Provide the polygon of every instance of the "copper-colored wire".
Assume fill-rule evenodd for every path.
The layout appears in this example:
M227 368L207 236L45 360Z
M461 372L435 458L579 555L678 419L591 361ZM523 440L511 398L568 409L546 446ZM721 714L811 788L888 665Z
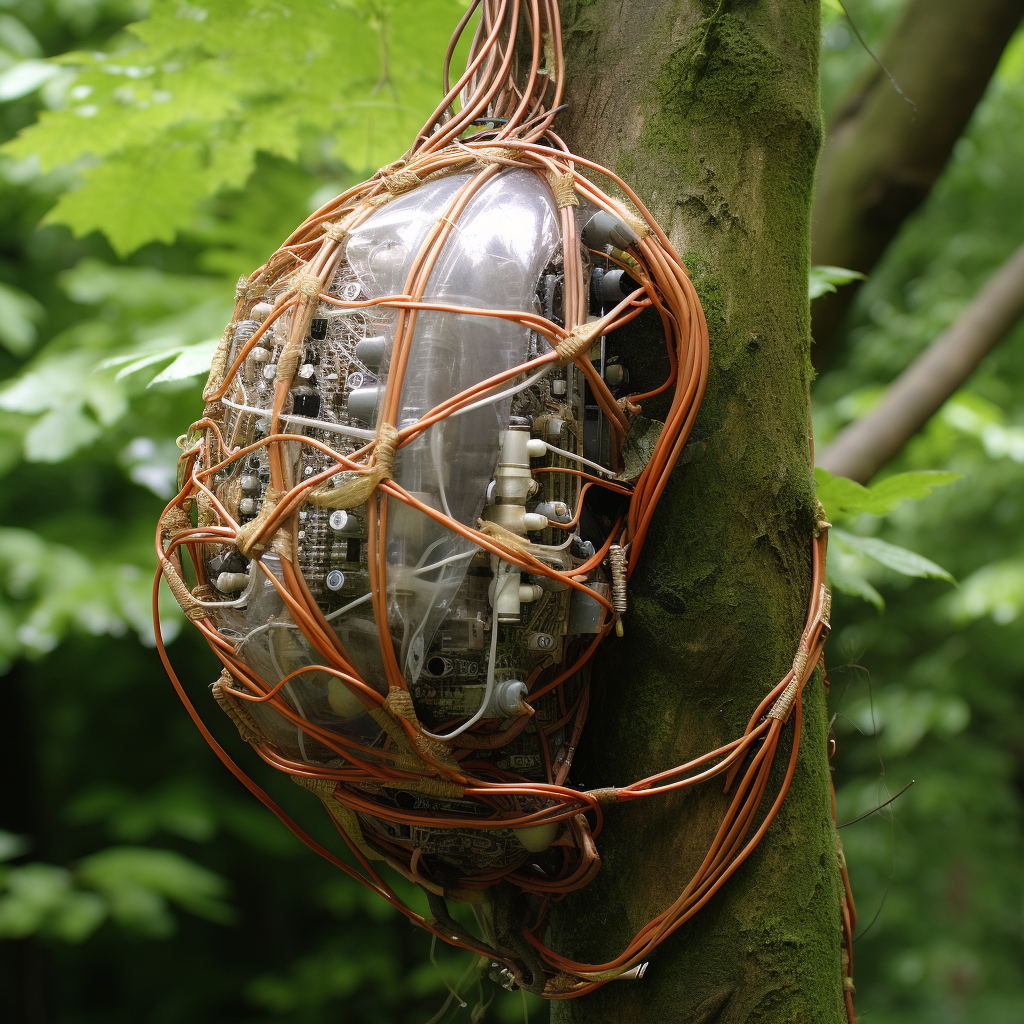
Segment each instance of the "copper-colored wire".
M259 449L266 449L276 502L249 543L267 546L280 538L281 579L257 558L256 565L322 663L303 664L271 685L258 677L208 614L195 622L234 681L226 690L241 706L267 706L340 759L330 766L297 761L267 740L253 746L262 760L295 776L334 783L331 798L356 815L425 829L506 829L561 822L562 867L554 876L536 873L525 859L460 878L460 888L481 888L506 880L543 900L525 935L548 973L547 998L574 998L638 963L711 898L752 851L778 812L792 779L799 743L802 690L817 665L825 631L821 607L826 533L815 539L810 607L799 649L808 657L770 689L740 736L675 768L598 795L564 786L589 707L589 664L613 624L613 605L581 580L602 564L612 544L628 545L627 574L634 570L659 499L690 435L707 382L710 363L707 325L695 289L667 236L626 182L594 161L572 154L550 127L563 95L565 75L557 0L473 0L458 25L443 62L444 95L403 158L330 202L306 219L237 293L234 321L245 318L270 291L277 295L271 313L209 386L207 412L188 433L195 439L179 460L182 488L161 519L204 501L218 524L179 530L167 544L157 529L157 556L179 571L182 550L187 551L202 584L204 546L234 540L240 527L213 489L214 476ZM587 322L587 281L579 249L577 207L560 203L558 214L564 264L563 324L534 312L467 307L423 298L432 273L469 202L506 167L572 177L576 194L596 207L639 224L642 234L627 256L616 251L608 258L638 279L639 287L590 328L600 334L617 330L650 307L664 327L670 371L662 385L627 398L635 406L672 389L670 408L648 464L633 485L554 465L534 470L576 480L573 518L555 528L573 529L591 487L621 496L623 511L594 555L568 571L549 565L528 547L515 547L441 513L377 471L377 440L343 454L325 442L281 429L292 381L275 380L268 437L236 449L224 438L225 405L248 356L286 312L292 317L283 349L303 345L305 325L321 303L348 310L394 309L396 325L379 421L396 429L399 450L433 426L514 380L554 362L557 348ZM499 732L482 722L451 743L449 758L425 742L417 721L397 717L399 731L374 745L355 740L309 721L287 698L288 683L310 671L335 677L374 714L389 713L387 698L364 680L304 580L296 540L298 511L338 470L375 475L376 486L365 506L370 596L387 686L391 691L408 689L388 623L386 538L390 503L398 501L514 567L585 592L606 610L597 633L543 683L539 668L527 679L531 708L555 694L544 719L523 716ZM675 902L641 929L621 954L604 965L577 964L547 947L543 940L544 913L551 900L588 883L600 864L596 845L606 802L647 799L723 777L732 798L703 863ZM464 389L397 430L419 314L432 311L506 319L545 337L553 350ZM428 229L400 294L350 302L330 294L331 280L344 254L344 233L355 231L389 195L392 174L414 174L418 180L453 171L468 173ZM448 922L428 921L404 907L368 861L357 838L338 828L360 869L353 868L307 837L230 759L203 724L168 662L156 617L158 651L189 714L228 768L307 844L447 942L491 956L536 990L515 950L485 946ZM477 817L434 807L408 811L378 800L369 784L414 782L427 777L448 780L487 813ZM533 720L546 783L498 769L474 752L497 749L519 735ZM612 466L618 467L630 421L585 352L574 360L609 425ZM751 835L786 723L768 715L792 682L796 686L789 768L768 812ZM364 837L393 868L437 896L445 897L420 852L368 833ZM323 452L333 463L309 478L294 481L286 451L297 443ZM449 68L457 45L476 15L466 68L452 85ZM547 735L567 728L568 738L553 764ZM473 123L488 117L505 124L462 139ZM852 896L844 904L844 940L851 934ZM604 178L625 201L610 197L594 179Z

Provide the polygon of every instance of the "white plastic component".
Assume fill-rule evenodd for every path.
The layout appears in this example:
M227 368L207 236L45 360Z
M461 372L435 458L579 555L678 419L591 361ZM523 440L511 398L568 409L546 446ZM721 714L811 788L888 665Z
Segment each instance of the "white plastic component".
M366 707L362 702L349 688L342 680L332 677L328 681L328 701L332 710L341 717L348 718L354 718L366 711Z
M347 511L341 509L337 509L330 514L329 521L329 525L332 530L336 532L340 532L344 530L348 522L349 517Z
M258 321L263 322L268 318L273 311L274 306L267 302L258 302L252 309L251 314L251 318Z
M549 524L547 516L536 512L534 513L523 513L523 525L525 531L536 531L546 529Z
M535 509L535 513L545 516L547 519L564 524L568 523L572 517L568 506L565 502L559 501L550 501L538 504Z
M498 499L524 504L527 498L535 488L529 465L529 447L530 437L528 428L513 428L502 432L501 451L494 475L495 484L494 493Z
M552 822L521 828L514 829L515 836L524 848L532 853L538 853L548 848L558 835L560 824L556 822Z
M244 497L239 502L238 510L239 514L244 516L256 514L256 502L254 498L250 497Z
M520 583L521 573L507 563L499 562L494 578L489 587L488 598L494 610L498 622L518 622L520 615ZM503 582L510 577L507 583Z
M544 456L547 450L547 444L542 439L536 438L531 438L527 444L527 453L530 458L538 458Z
M528 641L528 649L532 651L550 651L554 649L555 645L555 639L551 634L538 632L530 635Z
M519 585L519 600L521 604L526 603L530 603L540 599L544 592L542 587L536 584L528 585Z
M529 692L525 683L519 680L509 679L496 684L493 691L487 710L487 717L506 718L522 715L526 710L523 706L523 702Z
M566 395L567 391L567 381L563 379L557 379L551 382L551 392L554 397L562 397Z
M218 576L215 582L216 588L223 593L236 593L245 589L251 580L247 573L240 573L222 572Z
M551 418L546 421L545 425L546 433L552 440L556 440L560 439L562 431L564 425L564 421L558 418Z

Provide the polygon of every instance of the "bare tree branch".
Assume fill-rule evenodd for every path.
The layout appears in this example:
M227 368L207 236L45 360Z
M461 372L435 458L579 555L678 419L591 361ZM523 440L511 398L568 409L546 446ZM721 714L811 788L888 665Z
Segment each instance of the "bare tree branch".
M944 332L892 384L878 407L845 429L820 456L817 463L832 473L866 483L885 465L967 379L985 355L1007 335L1024 313L1024 248L1023 244L988 282L960 319Z
M938 177L988 83L1001 54L1024 14L1024 0L911 0L879 58L917 110L893 88L883 71L877 67L848 94L828 128L826 144L820 161L812 225L812 262L869 273L908 215L920 204ZM835 347L837 329L858 288L852 285L813 303L813 361L819 370L828 364Z

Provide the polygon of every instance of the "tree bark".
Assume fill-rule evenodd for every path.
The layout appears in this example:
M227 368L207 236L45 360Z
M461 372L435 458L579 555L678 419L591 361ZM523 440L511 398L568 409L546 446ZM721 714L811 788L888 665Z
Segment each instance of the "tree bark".
M937 179L987 85L1005 47L1024 14L1024 0L911 0L880 57L916 110L894 88L878 66L848 94L828 129L820 164L813 213L812 248L813 262L869 273L906 218L917 208ZM838 328L859 286L853 283L817 300L812 306L815 367L826 367L835 353Z
M809 452L809 317L806 290L812 181L821 134L817 76L819 0L769 0L744 4L673 0L574 0L563 3L571 107L560 123L573 149L601 161L631 182L683 254L707 313L711 336L711 380L693 436L668 486L631 582L625 639L611 639L595 672L589 720L574 774L589 787L620 784L672 767L741 733L752 710L792 663L807 609L815 497ZM615 982L582 999L553 1004L555 1022L836 1022L843 1021L836 839L830 817L824 693L819 678L808 686L797 776L783 810L756 851L706 907L663 943L642 981ZM558 905L552 936L555 948L579 960L600 964L617 955L637 931L677 897L705 855L726 806L717 780L696 792L610 808L598 844L604 863L596 882ZM772 785L778 786L791 740L781 746Z
M990 280L960 318L931 344L892 384L877 407L841 432L818 459L818 463L834 475L845 476L865 484L902 449L909 440L968 378L988 352L1008 334L1024 314L1024 246L1021 246Z

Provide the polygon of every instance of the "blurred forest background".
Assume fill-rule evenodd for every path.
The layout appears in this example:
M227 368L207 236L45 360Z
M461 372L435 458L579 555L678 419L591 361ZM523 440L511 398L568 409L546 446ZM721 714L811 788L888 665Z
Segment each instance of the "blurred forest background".
M445 949L431 963L429 939L303 847L223 770L181 710L154 652L150 615L153 522L173 488L177 436L200 411L200 382L231 307L236 276L253 270L309 211L399 153L436 98L441 54L463 5L456 0L250 1L0 0L0 136L0 242L0 684L5 714L0 763L0 1014L13 1024L423 1022L436 1013L467 960ZM839 822L856 818L916 780L893 805L841 830L861 920L856 947L857 1013L876 1024L1008 1024L1024 1017L1024 325L1018 325L877 479L919 469L943 471L931 496L894 503L878 488L828 507L840 531L829 553L837 595L829 652ZM875 404L887 385L959 315L1024 238L1024 33L1016 32L937 181L871 272L833 336L813 393L817 448ZM836 0L823 0L822 105L827 124L855 83L878 70ZM315 799L255 761L222 714L208 714L215 734L318 839L331 844L332 828ZM201 706L215 661L170 603L164 610L173 659ZM883 55L909 0L849 0L846 5L865 44ZM488 1020L545 1019L544 1006L497 990ZM811 292L835 286L836 274L815 274Z

